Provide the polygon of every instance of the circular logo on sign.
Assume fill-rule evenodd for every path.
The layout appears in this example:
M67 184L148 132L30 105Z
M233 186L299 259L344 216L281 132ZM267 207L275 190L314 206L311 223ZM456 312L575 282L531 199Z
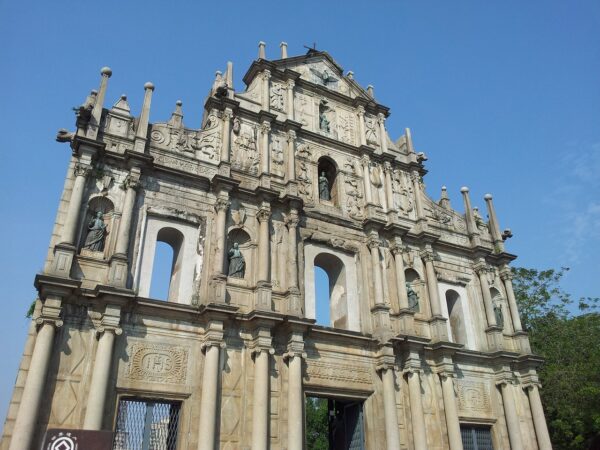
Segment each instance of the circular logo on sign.
M72 436L71 433L65 433L61 432L57 434L59 435L52 436L51 440L48 446L47 445L47 450L77 450L78 447L77 442L77 438Z

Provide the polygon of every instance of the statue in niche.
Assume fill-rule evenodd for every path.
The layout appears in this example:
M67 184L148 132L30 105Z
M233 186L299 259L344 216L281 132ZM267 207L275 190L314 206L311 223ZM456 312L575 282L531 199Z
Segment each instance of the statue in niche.
M319 105L319 126L320 130L326 132L326 133L330 133L330 122L328 118L327 117L327 113L330 109L327 105L327 101L323 99Z
M239 248L239 243L235 242L232 249L230 249L228 255L229 265L228 276L234 278L244 278L245 274L245 260Z
M419 310L419 298L417 292L414 290L409 282L406 282L405 284L407 292L408 302L409 309L413 311L418 312Z
M493 307L495 319L496 321L496 325L501 328L504 328L504 320L502 308L500 304L496 302Z
M88 226L88 230L86 238L83 247L92 251L97 251L99 252L104 250L105 235L107 234L106 229L107 226L104 222L103 217L103 213L100 211L98 211L89 223Z
M326 176L325 172L321 172L321 174L319 177L319 198L323 200L331 200L330 188L329 187L329 182Z

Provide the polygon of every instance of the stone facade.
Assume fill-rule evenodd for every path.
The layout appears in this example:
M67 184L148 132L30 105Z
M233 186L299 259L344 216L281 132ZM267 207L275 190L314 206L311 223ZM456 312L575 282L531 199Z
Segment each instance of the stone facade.
M179 404L177 449L304 449L304 397L308 395L357 402L362 412L359 449L462 449L461 426L478 425L490 430L494 449L550 449L550 445L539 397L536 369L542 361L532 354L516 308L508 265L515 257L506 251L490 195L486 197L489 222L471 207L468 188L462 188L465 214L452 210L444 188L440 201L430 199L423 189L425 155L414 150L409 130L392 142L384 125L390 110L374 100L372 88L364 89L325 52L310 50L306 55L289 57L283 43L281 60L266 60L261 42L258 56L243 78L246 90L234 91L232 65L218 74L207 98L200 130L184 126L181 101L167 122L149 123L153 85L147 82L140 116L133 117L125 95L109 108L103 107L110 69L102 69L100 88L90 94L78 112L76 131L61 130L56 139L69 143L73 152L43 272L35 277L39 296L5 426L0 448L15 450L38 448L47 427L115 431L118 405L123 398L167 400ZM175 252L167 302L149 298L156 241L168 243ZM330 277L331 327L315 325L314 266L322 267ZM241 271L229 277L234 244L244 259Z

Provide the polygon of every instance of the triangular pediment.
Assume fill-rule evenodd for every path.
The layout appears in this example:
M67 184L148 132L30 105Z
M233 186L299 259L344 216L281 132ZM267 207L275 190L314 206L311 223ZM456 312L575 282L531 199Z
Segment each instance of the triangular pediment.
M283 59L273 62L282 70L288 69L299 73L301 79L326 88L352 98L361 97L367 100L372 100L361 86L352 79L344 75L343 68L326 52L309 51L306 55Z

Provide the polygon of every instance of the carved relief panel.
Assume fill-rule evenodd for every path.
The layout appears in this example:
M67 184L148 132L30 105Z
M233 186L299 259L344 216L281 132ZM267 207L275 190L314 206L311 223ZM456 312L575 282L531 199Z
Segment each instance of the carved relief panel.
M270 147L271 155L271 165L270 170L271 174L283 177L285 173L285 167L284 150L287 144L285 135L281 134L271 133L271 143Z
M122 375L125 378L136 381L171 384L185 384L187 380L189 349L181 346L144 342L134 342L127 347L128 361Z
M256 124L235 117L233 129L233 138L231 148L231 164L234 169L246 171L252 174L257 174L260 166L260 156L258 148L258 130Z
M457 392L459 413L465 416L471 416L492 415L491 407L489 387L488 383L478 381L462 379L457 379L455 382L455 387Z

